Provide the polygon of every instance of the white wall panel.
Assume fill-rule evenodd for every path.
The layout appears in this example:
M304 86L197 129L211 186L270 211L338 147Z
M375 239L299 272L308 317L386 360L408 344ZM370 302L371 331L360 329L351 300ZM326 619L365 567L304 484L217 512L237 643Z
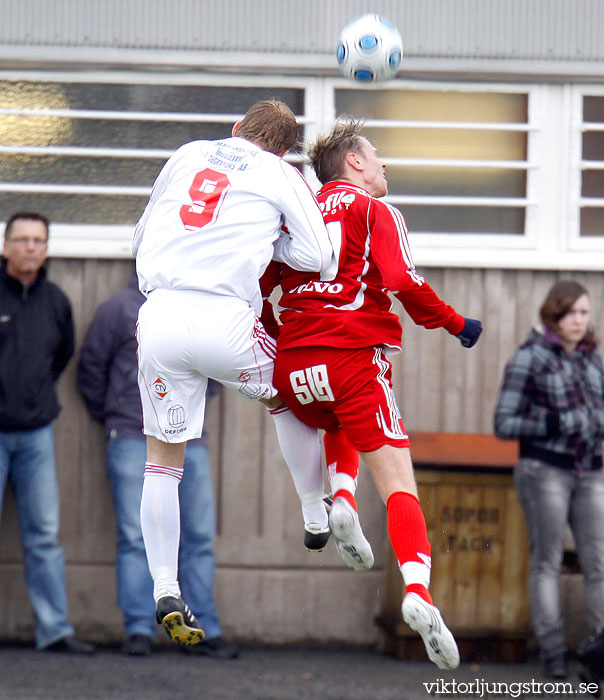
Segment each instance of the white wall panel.
M600 61L604 59L604 3L596 0L169 0L0 0L0 44L4 46L55 47L77 47L117 49L242 52L260 52L331 55L341 26L358 14L375 11L391 18L403 31L407 56L482 59L520 59L574 61Z

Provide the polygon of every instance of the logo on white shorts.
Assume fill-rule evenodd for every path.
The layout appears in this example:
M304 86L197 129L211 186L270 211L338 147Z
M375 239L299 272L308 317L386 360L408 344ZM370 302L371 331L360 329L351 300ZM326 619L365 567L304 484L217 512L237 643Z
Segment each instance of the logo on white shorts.
M153 391L155 395L159 400L163 400L169 391L169 387L164 379L158 376L151 385Z
M178 404L170 407L167 414L167 418L169 425L175 428L181 427L185 423L186 419L186 415L185 410L183 406Z

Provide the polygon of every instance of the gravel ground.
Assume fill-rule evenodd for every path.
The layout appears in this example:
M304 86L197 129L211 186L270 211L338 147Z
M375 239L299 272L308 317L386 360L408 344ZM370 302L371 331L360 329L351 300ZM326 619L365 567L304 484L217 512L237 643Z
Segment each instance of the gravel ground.
M207 700L424 700L428 698L528 698L567 697L572 694L587 697L587 693L581 693L575 668L565 692L556 694L552 686L537 686L548 681L540 675L540 666L536 658L520 664L474 664L465 662L454 672L443 672L429 662L403 661L373 649L359 648L274 647L244 646L239 659L224 661L188 656L171 647L160 647L149 657L125 657L114 647L99 647L95 655L88 657L38 651L28 646L0 645L0 698L8 700L182 700L191 698Z

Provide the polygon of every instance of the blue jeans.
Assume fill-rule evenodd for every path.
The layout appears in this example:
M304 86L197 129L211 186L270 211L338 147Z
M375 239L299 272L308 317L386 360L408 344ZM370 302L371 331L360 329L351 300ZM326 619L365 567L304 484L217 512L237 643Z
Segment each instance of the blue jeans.
M123 612L126 635L139 634L154 637L156 632L155 609L152 581L148 567L140 523L140 508L146 458L146 439L114 437L107 441L107 469L112 488L117 520L117 555L116 566L118 603ZM222 635L219 620L213 597L215 562L213 547L216 530L214 501L207 449L202 446L187 446L183 478L179 488L181 531L179 555L179 581L183 597L202 626L208 639Z
M0 432L0 514L2 507L2 497L8 479L14 491L21 534L26 585L34 612L36 643L37 648L43 648L74 632L67 620L68 607L66 594L64 553L58 540L59 516L59 494L56 473L52 426L48 425L42 428L26 431Z
M567 522L573 532L577 554L584 575L585 589L585 609L591 632L604 624L604 471L576 472L548 465L537 460L524 458L519 460L514 472L514 481L525 516L531 552L529 591L532 623L542 655L546 657L565 652L566 646L560 597L560 576Z

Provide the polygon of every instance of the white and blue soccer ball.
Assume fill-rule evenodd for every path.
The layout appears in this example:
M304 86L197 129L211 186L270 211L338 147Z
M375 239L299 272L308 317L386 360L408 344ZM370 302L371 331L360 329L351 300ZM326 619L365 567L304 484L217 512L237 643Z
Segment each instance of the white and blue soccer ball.
M363 83L370 83L394 78L400 67L403 55L403 44L401 35L394 24L387 19L375 14L367 14L353 20L341 32L336 53L339 66L345 77Z

